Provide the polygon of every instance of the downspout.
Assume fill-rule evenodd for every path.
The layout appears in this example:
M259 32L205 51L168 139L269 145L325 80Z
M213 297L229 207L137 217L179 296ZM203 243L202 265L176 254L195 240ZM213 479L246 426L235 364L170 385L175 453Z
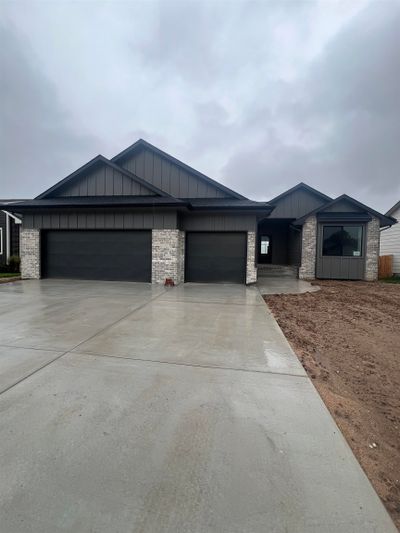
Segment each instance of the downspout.
M9 214L6 212L6 237L6 262L7 266L9 264L10 252L10 223Z

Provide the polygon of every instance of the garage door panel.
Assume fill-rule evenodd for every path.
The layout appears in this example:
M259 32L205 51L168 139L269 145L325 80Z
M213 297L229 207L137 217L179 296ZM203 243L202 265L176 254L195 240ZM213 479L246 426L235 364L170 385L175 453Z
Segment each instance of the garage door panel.
M87 231L75 230L73 231L49 231L44 233L43 238L42 264L44 277L51 277L81 279L117 280L142 281L149 282L151 278L151 231Z
M188 232L186 238L185 280L189 282L220 282L241 283L245 283L246 263L246 256L247 234L240 232Z

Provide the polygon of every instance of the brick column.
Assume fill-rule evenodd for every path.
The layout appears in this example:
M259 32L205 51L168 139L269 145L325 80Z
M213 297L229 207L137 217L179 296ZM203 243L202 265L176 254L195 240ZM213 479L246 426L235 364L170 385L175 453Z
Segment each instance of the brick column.
M41 275L40 241L40 230L34 229L28 229L22 227L20 235L20 246L21 268L21 277L24 279L40 279Z
M172 278L176 285L184 281L184 267L185 245L185 232L176 229L160 230L152 229L152 283L164 283L166 278Z
M374 281L378 279L379 245L380 247L380 223L378 218L374 217L367 223L366 234L365 252L366 256L365 269L365 274L364 279L367 281Z
M255 232L247 232L247 253L246 276L246 284L249 284L257 282L257 277L256 254L256 236Z
M317 220L315 216L311 216L303 223L302 234L301 265L299 271L299 279L315 279L316 263L317 235Z

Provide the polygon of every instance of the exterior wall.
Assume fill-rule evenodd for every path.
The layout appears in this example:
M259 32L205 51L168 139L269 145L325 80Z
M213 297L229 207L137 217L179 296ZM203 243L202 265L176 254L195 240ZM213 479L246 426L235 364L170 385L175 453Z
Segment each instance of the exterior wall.
M10 220L11 241L10 250L10 255L15 255L19 256L20 254L20 232L21 224L17 224L11 217Z
M317 220L315 216L311 216L303 223L301 242L302 246L301 253L301 265L299 271L299 279L315 279L316 261L317 231Z
M180 223L181 228L186 231L251 231L255 232L257 228L257 219L255 215L242 214L216 213L207 213L201 214L196 213L182 216Z
M380 255L393 255L393 273L399 275L400 275L400 224L399 222L390 228L384 230L380 232ZM390 215L400 221L400 208Z
M289 222L285 221L280 222L276 221L270 221L267 219L260 223L258 230L259 237L266 235L270 237L271 253L270 252L271 259L270 263L277 265L287 265L289 262ZM259 258L261 263L263 258Z
M184 281L184 266L185 244L185 233L179 230L159 230L153 229L152 234L152 283L164 283L166 278L172 278L176 285Z
M84 175L72 180L63 187L55 192L52 197L111 196L123 196L127 195L134 196L153 196L154 192L136 181L115 169L114 169L103 163L99 163L99 165L91 169Z
M291 218L295 219L303 216L328 202L317 195L309 191L299 189L284 196L275 202L276 207L269 216L270 219L281 218Z
M178 198L218 198L229 197L229 194L210 184L179 165L172 162L166 158L148 149L144 149L131 154L124 159L118 160L117 164L123 167L169 194Z
M21 277L24 279L40 279L41 275L40 237L40 231L36 229L28 229L23 227L21 228L20 239L21 265Z
M246 284L256 283L257 279L257 268L256 263L257 265L256 250L256 233L253 231L249 231L247 234L247 252L246 275Z
M373 217L371 221L367 223L366 240L366 247L365 278L366 281L374 281L378 279L378 266L379 258L380 236L380 223L378 218Z
M63 210L36 212L33 214L27 213L23 215L23 224L25 228L38 229L51 229L55 230L60 229L177 229L177 212L172 210L118 209L104 209L80 210Z
M0 264L5 264L6 262L7 239L7 235L6 214L2 211L0 210Z

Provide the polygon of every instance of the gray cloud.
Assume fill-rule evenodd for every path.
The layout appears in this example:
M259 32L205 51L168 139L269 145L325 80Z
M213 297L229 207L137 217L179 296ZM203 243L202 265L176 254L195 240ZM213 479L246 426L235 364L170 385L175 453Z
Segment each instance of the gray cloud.
M41 72L40 65L29 47L29 43L18 35L12 26L0 25L0 69L2 81L0 87L0 161L1 197L25 197L37 194L74 169L71 164L80 161L81 165L94 155L101 145L93 135L85 135L74 130L67 114L58 98L56 88Z
M268 199L302 180L331 195L347 192L383 211L400 196L399 184L400 92L400 32L400 5L399 1L350 3L258 1L187 2L171 1L137 3L98 3L95 10L83 3L9 3L4 11L7 17L0 32L1 103L0 196L29 196L38 193L100 152L110 156L142 137L249 197Z

